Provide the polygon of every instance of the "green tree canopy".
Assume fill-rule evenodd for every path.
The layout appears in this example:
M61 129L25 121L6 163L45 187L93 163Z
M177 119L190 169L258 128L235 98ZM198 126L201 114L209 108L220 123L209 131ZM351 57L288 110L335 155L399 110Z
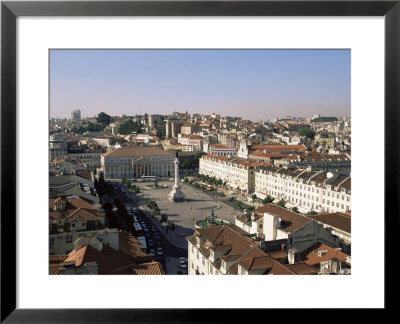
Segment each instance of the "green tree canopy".
M298 130L299 135L304 136L311 139L314 139L315 136L315 132L309 128L307 127L300 127Z
M272 203L273 202L273 198L269 196L268 196L262 200L262 203L265 205L269 203Z
M110 116L107 114L103 112L102 112L98 114L96 118L97 123L106 125L110 124L112 120L111 116Z
M138 133L143 133L142 126L139 122L134 122L130 119L126 121L119 127L119 133L123 135L126 135L131 134L135 132Z
M284 200L282 199L276 204L279 206L285 208L285 204L286 204Z

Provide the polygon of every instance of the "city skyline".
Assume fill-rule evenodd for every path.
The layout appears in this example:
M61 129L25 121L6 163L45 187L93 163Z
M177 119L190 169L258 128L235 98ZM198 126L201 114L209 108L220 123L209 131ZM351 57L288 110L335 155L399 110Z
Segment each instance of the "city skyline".
M82 113L82 118L93 117L102 111L113 116L144 114L168 114L174 111L205 114L215 113L223 115L237 116L255 121L272 119L285 116L302 117L310 117L317 113L326 116L345 117L350 115L350 50L50 50L50 117L69 118L73 110L80 109Z

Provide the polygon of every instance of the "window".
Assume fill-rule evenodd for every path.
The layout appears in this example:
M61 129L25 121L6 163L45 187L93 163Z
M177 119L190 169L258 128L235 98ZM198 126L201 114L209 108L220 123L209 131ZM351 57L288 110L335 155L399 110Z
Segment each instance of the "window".
M205 265L205 259L203 255L202 260L202 264Z
M75 224L72 224L72 228L75 228Z
M197 259L199 259L199 254L198 250L196 255Z
M72 241L72 235L67 235L66 238L66 243L71 243Z
M194 248L192 244L191 249L193 255L194 253Z

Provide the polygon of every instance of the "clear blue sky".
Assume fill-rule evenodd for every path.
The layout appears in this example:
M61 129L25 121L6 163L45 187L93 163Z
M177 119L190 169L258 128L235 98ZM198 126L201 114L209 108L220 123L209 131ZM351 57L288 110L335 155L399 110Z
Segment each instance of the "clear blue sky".
M300 116L312 116L315 112L327 116L350 116L351 90L351 57L350 50L50 50L50 117L70 117L71 110L80 109L83 117L93 116L103 111L111 115L131 115L149 113L167 114L174 111L194 113L208 113L215 112L222 115L241 116L246 119L256 120L278 118L285 115Z

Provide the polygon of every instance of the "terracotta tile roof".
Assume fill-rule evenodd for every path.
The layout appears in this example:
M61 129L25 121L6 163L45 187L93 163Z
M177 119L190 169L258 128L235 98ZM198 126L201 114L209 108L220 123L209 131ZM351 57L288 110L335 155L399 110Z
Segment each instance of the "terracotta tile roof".
M59 274L60 264L66 260L68 256L66 255L49 255L49 274L52 275L57 275Z
M299 275L302 275L315 274L319 272L319 268L311 266L303 262L300 262L298 263L286 265L287 268Z
M153 261L153 262L142 263L128 266L124 268L115 271L112 273L118 275L122 274L141 275L162 275L163 273L162 267L160 263L158 262Z
M287 258L288 256L287 252L285 251L278 250L280 251L276 251L268 252L267 254L275 259L280 259Z
M327 213L309 216L311 218L321 223L325 224L343 231L349 233L351 233L351 216L347 214L338 212L334 213Z
M281 218L281 226L280 230L287 232L292 232L301 228L309 223L311 223L313 220L307 217L293 212L274 204L268 204L258 208L253 211L260 215L267 213L271 215L278 216Z
M66 220L68 222L74 222L82 220L83 221L99 220L102 216L103 215L99 212L95 210L89 210L81 208L78 208L67 217Z
M250 146L250 150L254 150L263 151L261 150L267 151L271 153L278 153L295 151L298 152L303 152L307 150L307 148L303 145L277 145L261 144L259 145L254 145Z
M288 267L284 265L277 261L276 261L272 264L272 268L265 274L272 275L296 275L296 273L288 268Z
M149 156L173 156L170 152L162 150L162 149L155 147L147 147L135 146L133 147L122 147L105 153L101 156L108 157L128 157Z
M312 266L317 265L322 262L326 261L333 258L336 258L348 264L347 261L348 255L340 251L334 249L326 245L321 243L317 243L308 249L304 251L301 255L301 259L307 264ZM319 256L318 251L327 251L323 255Z
M265 254L263 255L252 257L246 257L238 262L244 269L248 271L266 269L264 270L271 269L275 260L271 257Z
M54 199L49 199L49 208L54 211L55 206L58 201L63 201L66 205L66 209L70 209L69 208L73 209L78 208L82 208L96 210L96 208L89 202L81 197L76 196L71 198L63 197L58 197Z
M120 230L119 233L119 250L126 253L134 258L145 259L143 260L151 261L151 256L149 256L145 253L142 251L142 247L138 240L138 239L133 236L128 232Z
M212 144L211 143L210 148L220 149L224 149L234 150L238 149L234 146L229 146L222 144L216 143L218 144Z

